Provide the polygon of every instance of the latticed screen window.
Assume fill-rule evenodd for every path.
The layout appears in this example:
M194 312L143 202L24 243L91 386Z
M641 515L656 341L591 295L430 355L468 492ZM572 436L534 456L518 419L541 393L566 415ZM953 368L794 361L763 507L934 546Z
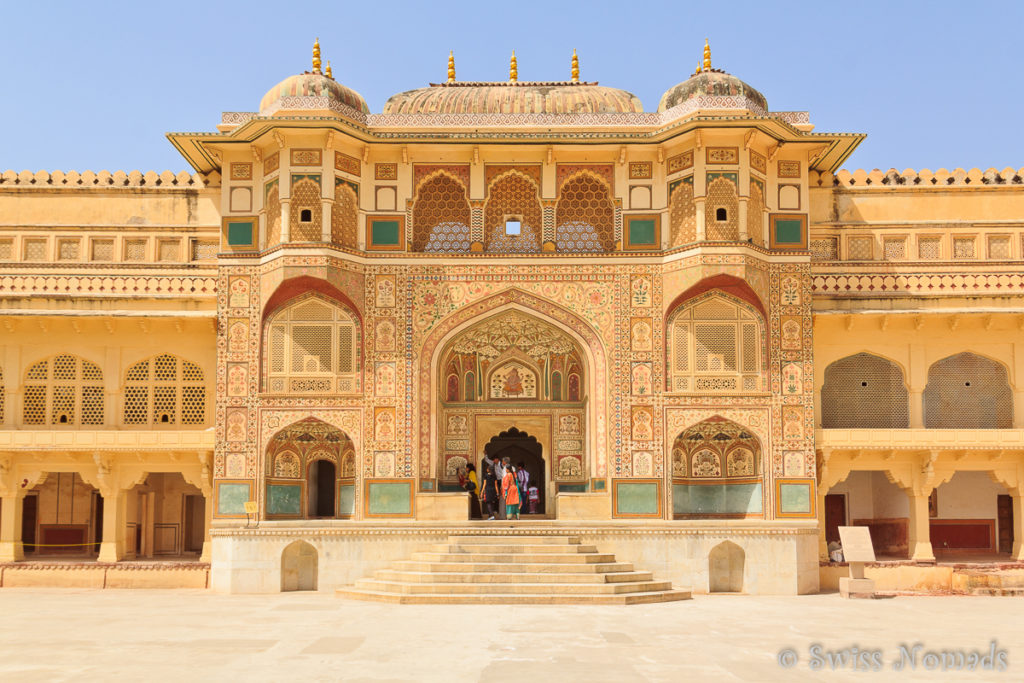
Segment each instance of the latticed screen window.
M941 238L937 237L920 237L918 243L918 258L924 260L935 260L941 258Z
M669 391L690 392L729 392L761 390L761 370L762 336L758 320L753 312L729 298L717 294L702 298L678 310L669 318L667 347L669 355Z
M36 238L28 238L24 240L24 261L42 261L46 259L47 244L45 238L40 239Z
M180 260L180 242L177 240L160 240L158 243L158 260L162 262L176 262Z
M953 246L954 258L961 259L969 259L975 257L975 240L973 237L953 238Z
M13 257L13 239L0 239L0 260L11 260Z
M268 332L268 389L274 393L351 393L359 390L359 330L353 317L340 307L317 298L310 297L291 305L276 315L271 321Z
M114 257L114 241L111 239L97 239L92 241L91 246L91 261L112 261Z
M886 238L883 243L885 260L903 260L906 256L906 240L903 238Z
M58 242L58 258L61 260L78 260L80 251L80 240L76 239L65 239Z
M69 354L63 354L32 364L26 372L23 396L23 423L27 425L102 425L104 421L104 407L105 395L102 372L96 364Z
M887 359L865 353L860 353L839 360L826 367L821 395L823 428L907 428L909 424L909 410L908 393L901 368Z
M204 424L206 420L206 390L203 372L197 365L169 354L164 354L132 365L125 374L123 420L126 425L170 424L195 425Z
M832 261L837 260L838 256L838 251L837 238L832 237L810 241L810 248L813 260Z
M872 242L874 238L868 237L850 237L848 240L848 247L847 260L873 260L873 255Z
M144 261L146 257L146 249L148 240L144 239L127 239L125 242L125 261Z
M214 241L202 240L192 240L190 243L191 252L190 256L191 260L195 261L214 260L218 250L218 243Z
M927 384L923 394L924 424L926 428L943 429L1008 429L1013 427L1013 395L1006 368L997 362L976 354L964 352L946 358L936 362L929 368Z
M1010 237L1003 235L988 236L988 258L993 259L1005 260L1010 258Z

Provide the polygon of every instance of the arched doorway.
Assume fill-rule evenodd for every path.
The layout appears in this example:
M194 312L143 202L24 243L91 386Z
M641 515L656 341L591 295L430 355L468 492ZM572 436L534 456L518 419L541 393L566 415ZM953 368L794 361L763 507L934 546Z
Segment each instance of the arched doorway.
M319 459L310 463L307 475L307 517L312 518L326 518L335 516L335 489L336 469L334 463L326 459Z
M546 514L546 465L543 455L543 448L536 438L513 427L493 437L486 445L483 452L490 458L503 460L508 457L509 463L518 467L522 465L530 475L528 486L538 488L539 500L535 509L531 509L528 501L523 501L520 514Z
M352 441L344 432L323 421L310 417L291 424L273 435L266 446L264 468L266 475L266 501L265 514L267 519L288 519L349 518L354 516L356 463L355 447Z
M281 559L281 591L317 591L318 575L318 554L316 548L304 541L294 541L284 549Z

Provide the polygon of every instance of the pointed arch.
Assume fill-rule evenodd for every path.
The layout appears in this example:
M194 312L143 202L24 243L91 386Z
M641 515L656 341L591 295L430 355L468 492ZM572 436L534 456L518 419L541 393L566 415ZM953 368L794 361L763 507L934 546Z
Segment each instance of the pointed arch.
M496 313L508 310L518 310L529 315L535 316L567 333L583 349L582 368L588 382L586 393L592 396L603 396L607 390L608 355L603 343L592 326L572 312L551 302L521 290L510 288L458 309L435 325L422 343L416 370L418 380L409 389L418 415L413 423L421 425L415 455L418 459L421 476L429 477L436 464L436 449L431 444L437 444L441 433L437 421L426 416L439 415L439 374L437 370L449 341L463 330ZM610 422L606 407L599 401L587 401L586 447L593 455L592 465L597 476L604 476L607 466L607 447Z
M714 415L688 427L677 435L670 448L673 508L674 518L738 518L763 516L764 449L762 443L754 431L738 423L718 415Z
M105 388L103 382L103 373L99 365L75 355L64 353L31 363L25 373L23 386L22 423L28 425L104 425Z
M927 384L923 394L923 410L925 427L943 429L1008 429L1013 427L1013 394L1006 366L998 361L976 353L966 351L938 360L929 367Z
M468 190L458 178L444 169L438 169L422 180L418 185L413 205L413 227L412 250L430 252L469 252L471 239L471 210L468 198Z
M586 169L582 169L565 179L560 186L555 212L555 226L556 246L558 251L573 252L590 252L613 251L616 245L615 226L615 206L611 188L602 177Z
M493 253L531 253L540 252L543 226L543 214L540 198L540 189L535 180L528 175L516 169L510 169L493 177L488 185L484 208L484 250ZM521 221L520 235L506 235L505 222L507 216L514 216Z
M861 352L834 361L825 368L821 396L821 428L870 428L901 429L909 427L909 396L902 368L892 360L871 353Z
M135 363L126 370L123 386L122 422L126 425L201 425L207 421L207 393L205 375L197 364L166 352Z

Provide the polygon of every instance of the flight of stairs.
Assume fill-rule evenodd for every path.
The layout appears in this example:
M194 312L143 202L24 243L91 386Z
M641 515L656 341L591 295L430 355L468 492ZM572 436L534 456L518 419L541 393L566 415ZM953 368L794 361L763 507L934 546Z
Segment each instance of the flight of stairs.
M407 604L634 604L685 600L691 597L690 590L674 590L670 581L655 581L650 572L635 571L630 563L616 562L614 555L598 553L596 547L582 544L577 536L515 536L483 535L479 536L449 536L448 542L429 545L428 549L413 553L412 559L397 562L389 569L375 571L374 578L358 580L354 586L339 589L336 594L346 598Z

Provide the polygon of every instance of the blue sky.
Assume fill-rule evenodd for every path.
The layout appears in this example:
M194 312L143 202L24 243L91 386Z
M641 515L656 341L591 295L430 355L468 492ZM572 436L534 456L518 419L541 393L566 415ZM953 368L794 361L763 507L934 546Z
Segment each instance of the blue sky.
M847 162L846 168L1024 167L1024 139L1019 124L1024 107L1019 34L1024 23L1024 2L734 2L532 2L276 2L119 2L85 3L63 1L6 3L2 9L4 67L0 72L0 170L182 170L187 166L163 136L168 131L213 131L223 111L255 111L264 92L286 76L309 68L312 41L317 35L337 79L360 92L376 113L391 94L444 79L448 49L455 50L459 80L505 80L511 49L516 49L520 80L567 79L572 48L578 49L583 78L636 93L648 111L654 111L663 92L692 73L700 58L705 36L711 40L714 65L733 73L764 93L772 110L809 110L817 131L865 132L869 137Z

